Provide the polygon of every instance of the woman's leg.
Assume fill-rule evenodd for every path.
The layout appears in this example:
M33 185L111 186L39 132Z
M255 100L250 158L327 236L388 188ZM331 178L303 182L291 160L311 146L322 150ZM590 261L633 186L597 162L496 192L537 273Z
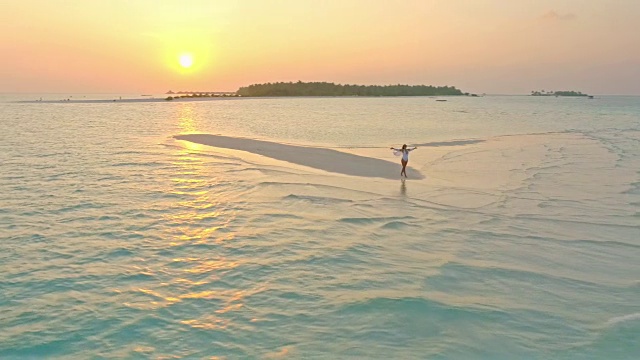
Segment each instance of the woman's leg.
M406 168L408 161L402 160L401 162L402 166L401 175L401 177L403 173L405 177L407 177L406 172Z

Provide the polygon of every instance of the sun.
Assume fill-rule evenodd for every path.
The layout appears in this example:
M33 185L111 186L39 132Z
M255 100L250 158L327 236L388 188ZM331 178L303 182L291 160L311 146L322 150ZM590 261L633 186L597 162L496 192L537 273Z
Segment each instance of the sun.
M190 54L182 54L181 56L180 54L179 61L180 65L184 68L190 68L193 64L193 56Z

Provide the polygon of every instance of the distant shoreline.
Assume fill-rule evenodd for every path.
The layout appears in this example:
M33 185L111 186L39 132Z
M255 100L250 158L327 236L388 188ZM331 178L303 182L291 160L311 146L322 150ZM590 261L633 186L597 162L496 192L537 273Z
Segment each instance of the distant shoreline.
M54 100L49 99L37 100L0 100L0 102L11 103L34 104L38 103L49 104L60 104L99 103L156 103L163 102L167 103L174 102L192 102L215 101L258 99L270 99L315 98L340 98L347 99L370 98L427 98L436 99L440 98L449 99L461 97L456 95L428 95L423 96L263 96L255 97L249 96L227 97L179 97L172 100L166 100L166 98L129 98L107 99L77 99L69 98ZM556 96L533 96L530 94L484 94L480 97L532 97L547 98ZM640 97L640 95L597 95L597 97ZM589 98L594 95L586 96L557 96L567 98Z
M428 96L423 96L248 96L226 97L179 97L168 100L165 98L130 98L108 99L88 99L76 100L72 99L52 100L21 100L11 101L14 103L27 103L31 104L40 103L53 104L86 103L146 103L163 102L167 103L176 102L194 102L213 101L259 99L308 98L389 98L439 98L460 97L456 95L450 95Z
M195 102L206 101L229 100L234 100L241 99L241 97L203 97L201 98L195 97L193 98L175 98L171 100L167 100L166 98L130 98L108 99L89 99L75 100L71 99L53 100L19 100L14 102L19 103L45 103L49 104L56 103L64 104L71 103L140 103L163 102Z

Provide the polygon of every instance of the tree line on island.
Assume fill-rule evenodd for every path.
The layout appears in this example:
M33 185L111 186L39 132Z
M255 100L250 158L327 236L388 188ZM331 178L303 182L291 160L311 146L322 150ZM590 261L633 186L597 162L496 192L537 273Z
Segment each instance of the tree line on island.
M282 82L255 84L240 88L235 92L202 92L180 91L176 93L170 91L166 93L172 95L165 99L170 100L184 98L217 97L284 97L307 96L458 96L462 95L471 96L479 96L462 91L452 86L410 85L360 85L338 84L326 82L299 82ZM593 98L593 96L577 91L531 91L531 96L572 96Z
M177 92L169 91L165 93L171 95L165 100L172 100L182 98L223 97L284 97L307 96L457 96L461 95L472 96L479 96L476 94L464 93L460 90L452 86L410 85L345 85L326 82L282 82L258 84L253 84L246 87L242 87L234 93L212 92L193 92L181 91Z
M550 91L546 92L545 90L540 90L542 91L532 91L531 94L533 96L586 96L591 97L590 95L577 91Z
M423 85L352 85L346 85L323 82L299 82L279 82L273 83L255 84L240 88L236 93L240 96L246 97L285 96L408 96L467 95L478 96L474 94L464 93L455 87L449 86L444 86L438 87Z

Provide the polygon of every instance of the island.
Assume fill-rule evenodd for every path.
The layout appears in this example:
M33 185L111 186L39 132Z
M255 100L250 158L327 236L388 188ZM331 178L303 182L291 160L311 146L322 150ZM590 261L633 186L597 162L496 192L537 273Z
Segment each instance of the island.
M451 86L444 86L438 87L423 85L346 85L323 82L299 82L279 82L273 83L255 84L240 88L236 93L238 96L247 97L278 97L301 96L452 96L465 95L478 96L474 94L464 93L460 90Z
M545 92L545 90L540 90L542 91L533 91L531 92L531 96L557 96L555 97L562 96L584 97L586 97L592 98L593 96L588 95L578 91L551 91Z

